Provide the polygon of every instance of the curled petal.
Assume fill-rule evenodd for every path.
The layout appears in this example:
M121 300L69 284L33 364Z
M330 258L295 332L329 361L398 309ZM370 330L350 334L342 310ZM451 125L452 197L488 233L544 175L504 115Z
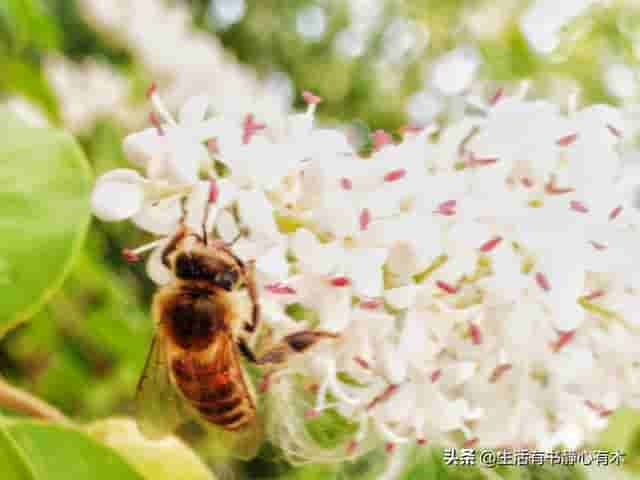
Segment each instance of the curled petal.
M162 254L164 249L170 240L167 239L155 248L147 260L146 269L147 274L157 285L165 285L171 282L174 278L173 274L162 262Z
M131 217L138 213L142 207L145 197L142 182L130 181L136 177L119 172L125 174L118 179L117 170L98 180L92 194L91 201L92 212L99 218L104 221L120 221Z

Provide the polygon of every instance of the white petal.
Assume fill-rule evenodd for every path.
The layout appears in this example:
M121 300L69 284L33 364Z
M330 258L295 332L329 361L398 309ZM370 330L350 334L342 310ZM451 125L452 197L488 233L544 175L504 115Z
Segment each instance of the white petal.
M186 214L185 223L191 231L201 233L207 209L210 189L210 183L205 181L200 181L193 186L192 192L187 198L185 206ZM210 232L217 213L217 208L214 203L210 206L210 213L207 219L206 231Z
M350 252L346 252L346 258L345 273L352 280L355 293L367 297L377 297L382 293L383 279L382 265L384 264L387 254L387 249L383 248L374 248L372 249L355 249Z
M239 193L237 202L239 215L242 223L248 227L251 234L253 235L266 237L268 239L274 239L280 237L274 217L271 204L262 191L243 191Z
M172 129L166 133L168 142L167 165L170 179L178 182L187 183L195 183L198 179L198 174L201 166L207 162L209 158L209 153L205 147L177 129Z
M381 347L381 355L382 367L387 377L391 383L399 384L406 378L407 372L407 364L405 359L404 352L401 352L398 347L386 341Z
M142 186L137 183L133 183L105 180L98 181L92 193L91 204L93 212L97 217L104 221L120 221L131 217L137 213L142 207L144 200L144 194Z
M154 249L147 260L146 269L147 274L157 285L166 285L174 279L173 273L162 263L162 254L164 249L170 240L168 239Z
M239 192L238 187L231 181L225 178L217 180L217 185L219 190L219 194L216 203L219 208L224 208L230 205L236 198Z
M123 150L128 160L134 164L144 168L151 162L158 160L163 156L166 149L166 139L159 135L155 128L148 128L139 132L130 134L123 140Z
M204 120L206 114L210 104L210 100L208 95L199 95L190 98L184 103L179 112L178 119L181 126L186 126L195 124Z
M405 318L405 323L399 341L398 348L399 352L406 357L409 364L417 368L423 368L427 361L435 352L430 348L426 348L431 346L427 335L426 322L426 316L415 311L410 311Z
M335 272L336 267L341 263L344 258L344 251L337 242L323 245L311 231L300 227L293 235L290 239L290 245L293 253L296 257L299 265L303 270L320 275L325 275Z
M279 246L269 250L269 251L259 257L256 262L256 268L258 272L266 276L269 282L276 281L281 281L287 279L289 267L285 256L286 252L284 247Z
M236 239L239 233L238 227L234 217L229 211L225 210L221 210L218 215L216 219L216 226L217 232L221 239L229 243Z
M138 184L144 182L144 178L136 171L131 169L120 168L118 169L111 170L102 175L96 180L96 184L98 184L106 181L124 183Z
M399 309L404 309L410 307L415 302L417 291L417 287L414 285L406 285L406 286L390 289L385 291L384 295L386 302L394 308Z
M343 331L349 324L351 317L351 295L342 291L347 289L337 289L337 288L323 298L319 311L320 321L319 329L337 333Z
M313 115L306 113L302 113L298 114L294 114L289 116L288 120L289 128L288 132L293 141L302 142L306 142L308 137L312 130L313 126Z
M162 201L155 204L145 204L138 213L133 216L132 220L135 225L148 232L158 235L168 235L176 231L182 212L179 198L167 201Z

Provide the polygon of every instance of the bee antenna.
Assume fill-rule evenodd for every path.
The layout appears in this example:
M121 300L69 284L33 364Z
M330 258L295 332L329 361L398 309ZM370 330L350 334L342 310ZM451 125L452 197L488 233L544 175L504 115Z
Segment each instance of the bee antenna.
M209 245L208 244L208 237L206 229L206 220L202 225L202 239L205 246Z

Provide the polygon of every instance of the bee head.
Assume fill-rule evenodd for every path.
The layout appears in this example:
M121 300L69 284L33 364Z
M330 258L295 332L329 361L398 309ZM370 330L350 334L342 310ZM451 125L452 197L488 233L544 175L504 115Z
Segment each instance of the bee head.
M210 241L208 242L198 235L183 230L178 233L166 247L162 256L162 260L166 267L173 271L174 275L179 279L187 281L203 281L226 291L231 291L238 286L243 268L242 262L230 251L225 243L219 240Z
M223 250L209 247L198 246L189 250L178 250L172 260L173 271L176 277L183 280L200 281L206 281L226 291L232 291L236 286L240 278L240 273L239 266L233 257Z

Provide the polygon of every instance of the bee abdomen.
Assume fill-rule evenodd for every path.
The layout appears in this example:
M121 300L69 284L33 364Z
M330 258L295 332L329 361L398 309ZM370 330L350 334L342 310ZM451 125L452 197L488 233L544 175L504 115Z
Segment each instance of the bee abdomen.
M174 365L178 366L176 380L179 387L185 396L200 413L204 419L227 430L238 430L250 422L255 417L255 409L242 382L234 379L233 375L228 372L205 372L205 369L196 369L190 376L183 371L179 371L181 367L174 362Z
M254 417L253 408L247 398L247 394L242 387L242 383L233 383L228 375L220 374L216 374L210 380L210 388L202 395L197 407L201 413L207 420L228 430L236 430L247 424Z

